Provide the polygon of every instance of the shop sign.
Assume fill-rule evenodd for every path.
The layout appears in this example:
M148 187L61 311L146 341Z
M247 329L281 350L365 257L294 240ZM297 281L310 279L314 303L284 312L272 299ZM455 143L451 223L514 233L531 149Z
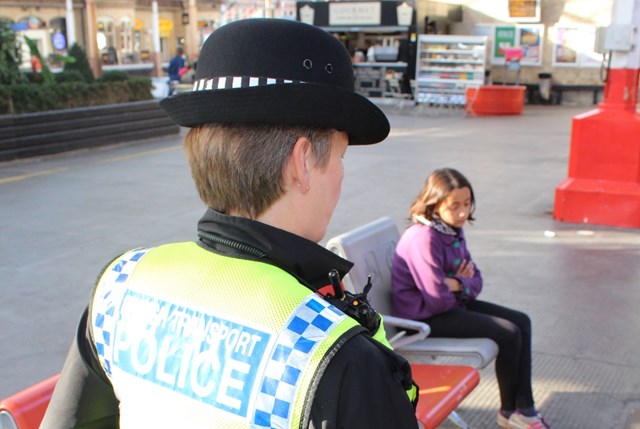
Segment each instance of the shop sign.
M540 0L509 0L508 10L509 16L512 21L529 22L540 22Z
M15 31L23 31L28 29L28 24L25 22L17 22L13 24L12 25L12 29Z
M309 5L306 5L299 9L300 19L300 21L307 24L314 25L315 12L314 8Z
M135 18L134 20L133 29L136 31L142 31L144 28L144 22L139 18Z
M397 19L398 25L403 26L410 26L412 21L413 11L413 7L412 7L406 3L402 3L401 5L397 6L396 10L397 14Z
M381 19L381 6L380 2L346 2L342 3L329 3L329 25L333 26L356 25L380 25Z
M161 18L158 20L160 36L162 38L169 38L173 29L173 24L171 20L165 18Z

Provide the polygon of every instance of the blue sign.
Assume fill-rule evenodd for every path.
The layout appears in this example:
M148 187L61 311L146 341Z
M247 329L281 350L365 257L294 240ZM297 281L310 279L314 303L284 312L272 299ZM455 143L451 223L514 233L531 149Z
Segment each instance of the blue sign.
M57 32L53 34L52 39L53 45L56 50L64 50L66 47L66 39L63 33L59 32Z
M258 375L270 353L271 334L246 325L174 303L160 300L128 290L123 300L114 334L112 364L121 370L199 401L246 418L252 391L257 387Z
M13 30L16 31L23 31L28 29L28 24L25 22L16 22L11 25Z

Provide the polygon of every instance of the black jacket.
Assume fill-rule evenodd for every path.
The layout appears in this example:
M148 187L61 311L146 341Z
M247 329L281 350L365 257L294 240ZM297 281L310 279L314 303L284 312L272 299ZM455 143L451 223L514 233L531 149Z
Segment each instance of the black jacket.
M310 429L418 428L413 407L404 391L411 383L409 366L406 361L363 333L352 338L341 347L329 364L320 382L312 405ZM315 291L329 283L328 272L336 268L342 278L353 265L313 242L279 229L255 221L224 215L208 209L198 226L199 243L208 250L224 255L271 263L295 276L300 282ZM71 348L41 428L118 428L118 402L108 380L101 369L88 332L86 311L81 319L75 341Z

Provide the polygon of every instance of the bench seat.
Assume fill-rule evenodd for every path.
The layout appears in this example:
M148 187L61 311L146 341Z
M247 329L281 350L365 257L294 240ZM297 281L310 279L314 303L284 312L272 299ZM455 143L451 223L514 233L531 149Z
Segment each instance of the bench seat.
M419 400L416 412L417 419L422 423L425 429L435 429L455 410L462 401L478 384L480 379L478 371L474 368L466 366L450 365L436 365L412 364L411 366L414 380L419 388Z

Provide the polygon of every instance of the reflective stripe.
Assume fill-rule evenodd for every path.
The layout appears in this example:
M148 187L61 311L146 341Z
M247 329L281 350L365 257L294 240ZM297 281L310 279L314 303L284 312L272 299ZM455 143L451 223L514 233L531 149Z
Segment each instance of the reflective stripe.
M111 375L111 357L113 354L113 336L116 321L115 314L116 307L121 301L126 289L122 287L115 288L114 285L125 283L133 272L135 268L145 254L151 249L147 248L128 252L123 255L114 263L110 267L103 275L103 281L111 286L100 290L101 295L97 301L99 304L92 310L95 315L93 325L93 337L98 354L100 362L107 375Z
M206 427L212 420L228 428L297 428L309 419L304 404L312 382L323 358L334 346L338 338L357 325L353 320L301 285L287 273L269 264L221 256L203 249L193 243L179 243L128 252L111 264L100 280L94 298L91 315L93 335L100 362L111 381L117 396L121 401L121 428L132 427L149 418L142 403L170 404L179 395L190 403L182 408L185 427ZM155 418L154 427L172 427L168 421ZM265 306L273 311L264 313Z
M291 408L302 380L301 374L310 363L311 358L317 347L346 316L328 303L315 295L309 295L296 309L285 325L279 336L273 352L267 364L261 388L258 394L253 421L256 428L287 428L291 412Z

